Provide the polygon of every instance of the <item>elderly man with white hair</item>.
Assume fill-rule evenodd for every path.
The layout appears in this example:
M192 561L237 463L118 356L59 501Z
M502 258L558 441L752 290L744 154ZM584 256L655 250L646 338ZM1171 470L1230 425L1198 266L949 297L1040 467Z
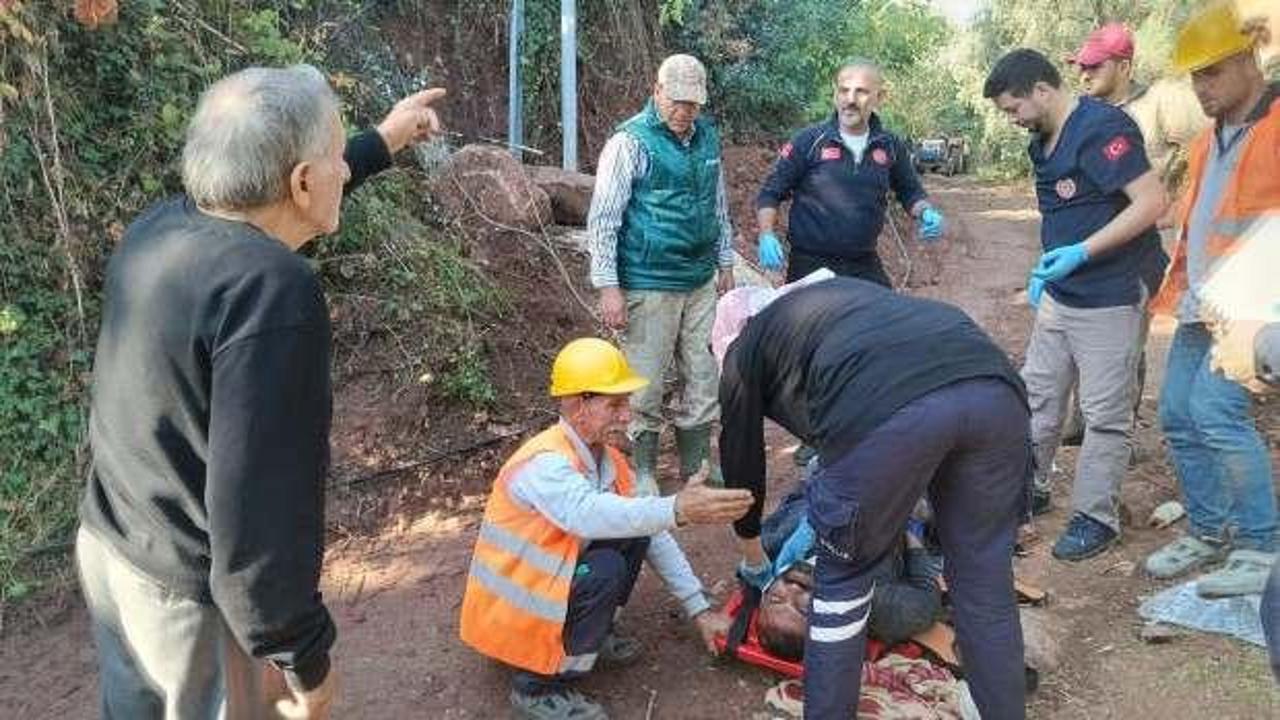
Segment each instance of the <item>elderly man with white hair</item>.
M758 584L769 579L768 564L760 539L765 490L764 418L770 418L818 450L818 468L807 484L806 497L817 559L805 652L805 717L844 720L855 715L876 568L901 540L912 508L926 490L934 510L966 673L982 717L1000 720L1025 717L1023 650L1013 585L1012 557L1016 528L1026 514L1030 484L1029 411L1021 379L1001 349L961 310L941 302L901 295L873 282L839 276L792 289L737 289L720 300L713 332L713 351L722 364L720 399L722 409L721 460L726 487L751 490L754 507L733 525L743 551L741 574Z
M318 591L324 540L324 494L330 420L330 325L321 283L297 250L313 238L337 230L342 194L390 164L391 153L440 129L431 105L445 94L440 88L404 98L377 128L345 139L337 99L320 71L306 65L283 69L247 68L214 84L203 95L187 130L183 159L184 194L157 203L131 224L107 267L103 315L95 362L89 431L93 462L81 513L77 558L99 658L102 715L107 718L258 718L274 709L288 717L327 718L336 683L328 655L336 631ZM282 698L268 698L263 681L283 674Z

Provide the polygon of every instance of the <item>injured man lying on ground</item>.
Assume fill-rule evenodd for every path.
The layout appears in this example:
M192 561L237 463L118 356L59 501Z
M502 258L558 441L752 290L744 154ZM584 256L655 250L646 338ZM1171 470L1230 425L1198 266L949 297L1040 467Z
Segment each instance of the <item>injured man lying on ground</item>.
M807 519L803 480L762 524L762 543L778 574L762 595L756 622L760 643L768 652L780 658L796 661L802 659L808 628L808 615L813 584L811 553L813 535ZM876 573L876 590L871 602L868 626L871 636L890 646L906 641L927 630L942 616L942 593L937 579L941 572L941 556L930 551L926 545L927 506L923 499L917 507L900 544L882 562Z

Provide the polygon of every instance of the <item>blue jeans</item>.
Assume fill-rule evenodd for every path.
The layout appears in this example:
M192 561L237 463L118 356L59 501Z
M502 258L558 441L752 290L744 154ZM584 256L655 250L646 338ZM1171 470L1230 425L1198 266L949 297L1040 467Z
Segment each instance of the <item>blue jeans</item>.
M1180 323L1172 340L1160 403L1160 420L1183 493L1192 532L1199 537L1225 539L1234 527L1234 547L1274 552L1277 514L1269 452L1251 417L1251 400L1245 388L1210 369L1211 334L1203 323Z

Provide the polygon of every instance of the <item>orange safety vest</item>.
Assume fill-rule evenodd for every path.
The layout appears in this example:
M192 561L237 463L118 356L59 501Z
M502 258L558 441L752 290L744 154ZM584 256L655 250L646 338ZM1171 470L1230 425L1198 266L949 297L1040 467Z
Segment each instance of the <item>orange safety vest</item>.
M1250 226L1266 217L1280 217L1280 98L1274 98L1265 114L1255 122L1240 152L1240 158L1227 185L1212 222L1206 250L1210 258L1220 259L1234 252L1237 242ZM1215 131L1212 126L1200 133L1190 147L1188 170L1189 188L1179 209L1178 234L1172 258L1161 287L1151 301L1150 308L1155 313L1174 314L1189 283L1187 264L1187 233L1190 217L1196 203Z
M561 529L534 508L527 507L512 498L508 489L511 477L535 455L550 451L564 456L579 473L587 470L565 428L557 423L529 440L503 465L492 488L475 545L461 611L460 636L464 642L485 655L512 666L546 675L559 672L566 657L562 632L582 539ZM606 448L616 472L614 491L621 496L633 496L633 476L624 456L617 448Z

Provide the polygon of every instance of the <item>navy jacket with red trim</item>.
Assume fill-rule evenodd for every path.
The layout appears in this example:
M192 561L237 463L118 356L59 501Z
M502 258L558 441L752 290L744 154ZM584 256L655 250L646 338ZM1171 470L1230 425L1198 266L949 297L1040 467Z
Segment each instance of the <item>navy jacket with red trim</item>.
M909 150L904 142L884 128L878 116L873 113L869 123L870 136L861 161L857 162L841 140L837 118L833 115L827 122L805 128L783 146L772 171L757 197L757 208L775 208L786 199L792 201L788 219L788 234L792 250L825 257L855 259L875 252L877 239L884 225L890 190L907 211L927 195L911 163Z

